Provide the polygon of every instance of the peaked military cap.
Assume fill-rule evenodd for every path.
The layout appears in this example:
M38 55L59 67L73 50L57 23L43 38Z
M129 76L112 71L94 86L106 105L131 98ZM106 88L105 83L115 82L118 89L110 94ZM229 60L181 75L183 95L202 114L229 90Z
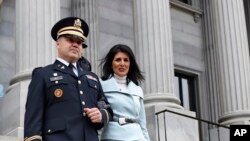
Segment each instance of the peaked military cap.
M55 24L52 28L51 31L51 35L54 40L57 41L58 38L64 35L70 36L70 37L79 39L83 41L83 42L85 41L87 37L89 32L89 28L87 24L83 19L76 17L69 17L62 19ZM87 45L83 43L83 48L86 48L87 46Z

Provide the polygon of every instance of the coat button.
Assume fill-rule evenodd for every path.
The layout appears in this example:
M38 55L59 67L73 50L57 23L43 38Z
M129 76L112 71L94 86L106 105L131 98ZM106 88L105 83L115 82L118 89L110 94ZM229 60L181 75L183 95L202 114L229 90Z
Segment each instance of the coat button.
M83 91L80 91L81 96L83 93Z
M85 103L86 102L82 101L82 105L85 105Z
M82 81L78 80L78 84L81 84L81 82Z
M52 130L48 129L48 133L52 132L50 131Z
M86 116L86 113L84 111L83 116Z

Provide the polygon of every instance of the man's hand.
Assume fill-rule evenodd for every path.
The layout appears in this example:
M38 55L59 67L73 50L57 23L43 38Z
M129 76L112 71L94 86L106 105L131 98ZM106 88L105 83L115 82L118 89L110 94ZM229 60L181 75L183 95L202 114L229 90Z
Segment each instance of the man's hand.
M90 122L97 123L101 123L102 121L102 115L98 108L84 108L84 111L90 119L92 121Z

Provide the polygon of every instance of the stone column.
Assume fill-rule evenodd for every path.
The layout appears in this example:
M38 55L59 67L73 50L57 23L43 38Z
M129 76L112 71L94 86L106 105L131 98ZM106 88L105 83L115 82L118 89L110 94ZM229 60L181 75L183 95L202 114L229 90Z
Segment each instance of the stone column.
M248 0L243 0L244 2L244 9L245 7L244 11L245 9L246 20L247 30L248 36L248 40L249 50L250 48L250 1Z
M204 97L201 102L205 104L201 105L201 109L209 109L207 110L201 110L201 115L211 115L210 117L212 122L218 122L219 115L220 111L220 107L219 96L220 98L219 89L219 84L217 66L218 59L216 55L216 51L217 46L215 41L217 40L215 36L215 25L213 15L213 9L211 0L204 0L202 4L202 8L204 13L202 17L203 23L203 31L205 36L204 37L204 41L205 69L206 77L205 79L207 80L206 85L206 90L207 94L208 100Z
M159 140L162 138L157 135L162 131L174 129L177 127L167 126L167 130L162 123L158 128L156 124L157 120L155 114L155 113L167 108L182 110L182 108L180 105L180 100L175 96L174 91L174 69L172 37L170 14L170 9L169 0L134 0L134 5L135 47L135 52L139 65L144 73L145 81L143 86L144 94L144 100L147 118L147 125L149 133L151 140ZM176 120L171 120L172 124L176 122ZM164 122L165 118L159 121ZM174 118L181 120L179 116L179 118Z
M39 66L43 66L53 62L56 57L56 49L55 44L51 37L50 32L52 26L59 20L60 14L60 0L16 0L16 56L13 56L13 63L16 62L16 74L11 81L10 85L4 98L1 102L1 110L0 108L1 116L1 123L0 134L17 136L19 140L23 140L23 126L25 107L28 86L30 81L31 73L34 68Z
M29 0L25 0L20 2L16 0L16 68L17 74L10 83L12 84L21 80L26 79L25 76L29 76L33 68L39 66L43 66L53 62L56 56L56 52L55 43L52 39L50 34L52 26L59 20L60 14L60 1L58 0L53 1L48 0L40 1Z
M98 57L97 48L99 47L98 40L98 30L99 32L98 25L98 12L97 1L95 0L72 0L72 15L80 17L86 21L89 26L89 35L88 35L86 43L88 46L84 51L83 57L84 55L90 62L92 66L92 71L97 73L98 63Z
M250 116L250 78L249 74L250 70L249 50L248 45L246 25L243 2L242 0L212 0L213 13L214 37L215 50L217 61L216 65L218 73L219 94L220 110L219 122L226 125L233 124L249 124Z
M171 30L170 11L169 0L135 0L134 3L134 18L135 22L136 52L137 59L139 60L139 65L145 73L144 94L145 92L145 106L158 105L165 105L169 107L180 108L180 102L178 98L174 94L174 73L173 54L172 37Z

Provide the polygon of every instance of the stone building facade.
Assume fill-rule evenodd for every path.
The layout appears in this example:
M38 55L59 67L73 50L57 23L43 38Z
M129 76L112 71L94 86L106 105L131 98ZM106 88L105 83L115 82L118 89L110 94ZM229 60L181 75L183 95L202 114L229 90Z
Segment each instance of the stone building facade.
M90 33L87 41L88 47L84 55L90 60L94 72L100 74L99 61L114 44L121 43L129 45L133 50L145 77L145 81L142 85L144 92L144 99L147 117L147 124L151 140L156 141L166 138L171 141L175 136L175 141L204 141L209 138L207 132L213 134L215 128L206 129L195 120L186 119L185 117L167 112L164 116L157 118L156 113L165 109L193 117L227 126L233 124L249 124L250 118L250 53L249 49L250 37L250 0L245 0L0 0L0 121L0 140L23 141L23 123L24 109L27 93L27 88L30 81L32 71L35 67L44 66L53 62L56 57L56 51L55 44L50 35L50 30L54 23L61 18L69 16L79 16L86 20L90 27ZM222 140L228 141L227 130L224 135L219 135Z

